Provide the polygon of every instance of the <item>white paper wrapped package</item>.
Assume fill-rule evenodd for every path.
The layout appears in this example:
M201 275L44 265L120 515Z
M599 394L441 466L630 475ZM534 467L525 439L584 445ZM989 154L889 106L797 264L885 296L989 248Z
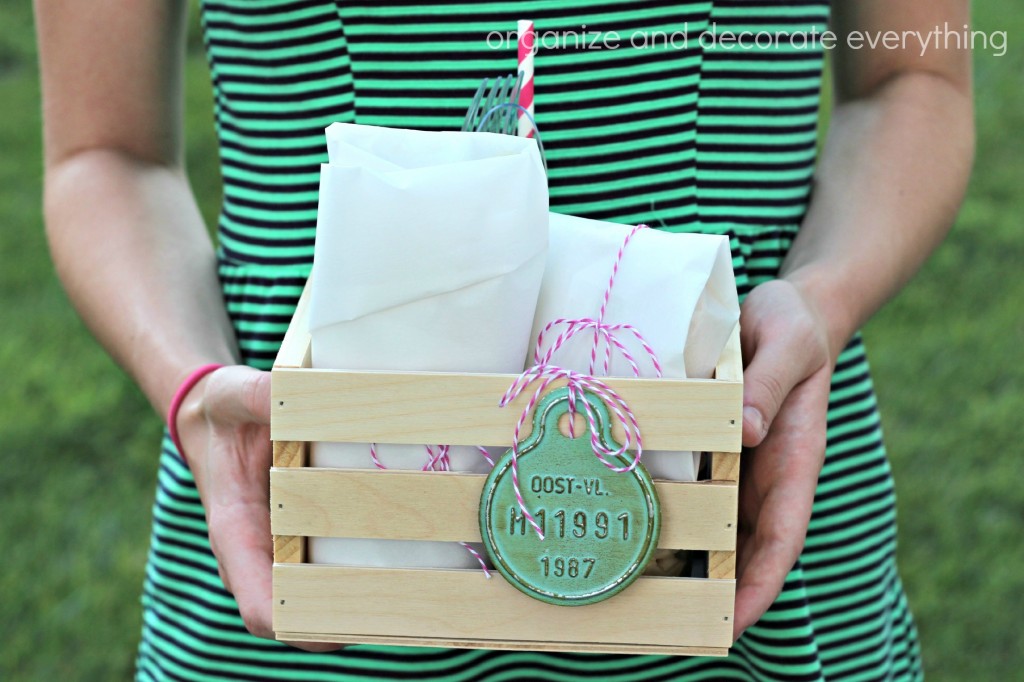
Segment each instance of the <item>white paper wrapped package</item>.
M610 296L604 322L630 324L638 330L655 352L666 378L710 378L740 314L728 239L723 236L672 233L651 229L638 230L626 247ZM548 322L558 319L597 318L616 257L632 227L551 213L548 259L533 328L533 340ZM697 457L686 453L644 450L642 460L653 477L682 481L696 480ZM559 349L551 361L558 366L582 372L589 370L593 333L581 332ZM616 335L638 363L643 377L655 377L655 372L638 340L626 331ZM633 376L632 368L617 352L613 357L608 376ZM603 354L593 374L603 376ZM546 336L545 347L553 341L557 331ZM532 352L527 365L533 364Z
M519 372L528 349L535 306L544 268L548 234L547 183L535 141L483 133L425 132L333 123L327 130L329 164L322 167L310 310L313 367L338 369L483 372ZM457 543L312 538L309 543L312 562L355 565L422 567L474 567L477 561ZM315 443L311 455L312 466L373 469L367 444ZM378 444L379 459L390 469L420 469L428 458L423 446ZM487 472L490 467L475 448L452 447L451 470Z

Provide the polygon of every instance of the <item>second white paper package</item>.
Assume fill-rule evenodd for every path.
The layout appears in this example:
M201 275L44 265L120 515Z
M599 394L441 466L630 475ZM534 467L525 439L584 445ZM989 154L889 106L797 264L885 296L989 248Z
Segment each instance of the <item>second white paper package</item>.
M655 352L666 378L709 378L739 318L739 309L729 243L727 237L644 229L635 233L626 248L612 289L604 321L609 324L623 323L635 326ZM608 284L612 266L632 226L551 213L548 260L532 333L534 341L547 323L557 319L597 318ZM681 481L695 481L698 457L685 453L645 450L641 459L653 477ZM593 333L583 331L558 350L553 364L580 372L589 371ZM656 376L638 339L627 332L616 335L637 361L643 377ZM632 376L632 369L619 354L613 354L608 376ZM594 375L603 376L603 351ZM545 348L556 338L557 332L545 336ZM526 365L534 363L532 351Z

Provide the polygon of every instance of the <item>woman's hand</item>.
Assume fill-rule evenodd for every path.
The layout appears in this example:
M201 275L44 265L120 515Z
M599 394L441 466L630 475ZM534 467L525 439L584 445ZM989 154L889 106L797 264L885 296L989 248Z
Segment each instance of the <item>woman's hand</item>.
M741 340L746 364L744 380L743 445L753 450L743 458L737 555L737 585L734 638L761 617L781 591L785 579L803 549L818 478L824 460L827 412L832 363L824 320L809 297L795 285L782 279L759 285L748 295L741 309Z
M205 509L211 546L224 584L237 600L242 617L248 630L258 637L273 638L271 581L273 556L269 511L269 470L273 459L269 434L270 414L270 373L237 365L222 368L210 374L192 389L181 408L178 418L179 434ZM311 651L326 651L342 648L336 644L296 643L297 647Z
M776 280L757 287L746 299L741 314L743 348L746 357L743 444L754 449L744 460L740 503L735 630L737 636L762 615L777 595L802 548L825 449L826 420L831 368L847 340L909 279L949 230L966 188L974 149L970 50L948 44L928 49L857 49L849 39L853 35L880 35L885 31L926 36L938 26L964 26L970 22L967 0L919 0L897 3L882 0L832 3L831 28L839 38L831 56L834 98L827 139L820 156L808 210Z

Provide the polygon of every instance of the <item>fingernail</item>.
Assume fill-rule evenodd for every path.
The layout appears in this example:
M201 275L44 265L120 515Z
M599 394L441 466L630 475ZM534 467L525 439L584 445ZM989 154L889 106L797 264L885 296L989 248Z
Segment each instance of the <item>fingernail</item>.
M745 406L743 409L743 417L745 421L751 424L756 434L763 436L765 432L765 426L763 416L757 408L750 406Z

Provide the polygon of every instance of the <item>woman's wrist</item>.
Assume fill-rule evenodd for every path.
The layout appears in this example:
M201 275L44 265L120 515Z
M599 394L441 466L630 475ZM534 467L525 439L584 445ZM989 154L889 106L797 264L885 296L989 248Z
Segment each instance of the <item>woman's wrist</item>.
M182 436L182 431L191 432L191 426L203 421L203 402L204 386L211 375L225 365L221 363L208 363L199 366L190 371L180 383L172 399L168 410L167 421L170 436L180 456L188 463Z
M842 279L835 271L819 265L805 265L791 271L782 273L781 278L795 287L815 315L822 323L829 348L832 364L836 362L839 355L859 327L859 316L852 306L854 299L850 294L850 288L841 285Z

